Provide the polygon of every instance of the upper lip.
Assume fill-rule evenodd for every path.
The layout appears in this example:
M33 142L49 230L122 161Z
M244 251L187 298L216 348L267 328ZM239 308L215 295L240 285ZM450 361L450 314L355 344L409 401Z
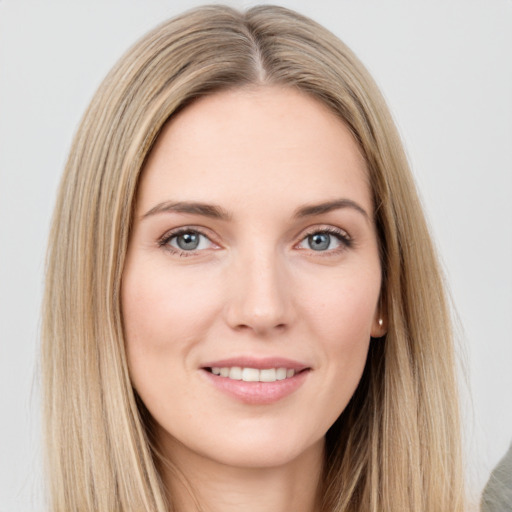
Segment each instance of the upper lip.
M278 357L270 357L260 358L243 356L217 360L208 362L202 365L202 368L211 368L216 367L220 368L225 367L236 367L262 369L281 368L292 369L298 372L311 367L298 361L286 358Z

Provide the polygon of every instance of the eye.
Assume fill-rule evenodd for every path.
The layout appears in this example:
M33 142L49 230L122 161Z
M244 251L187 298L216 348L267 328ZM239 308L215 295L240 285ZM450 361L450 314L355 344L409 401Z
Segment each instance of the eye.
M218 247L208 238L208 237L199 231L187 228L179 231L166 234L160 242L160 245L165 247L172 251L181 255L186 255L183 253L191 253L195 251L199 251Z
M343 231L337 229L331 228L329 229L324 229L315 231L309 234L299 243L298 248L312 250L318 252L335 251L342 248L349 247L351 243L350 237Z

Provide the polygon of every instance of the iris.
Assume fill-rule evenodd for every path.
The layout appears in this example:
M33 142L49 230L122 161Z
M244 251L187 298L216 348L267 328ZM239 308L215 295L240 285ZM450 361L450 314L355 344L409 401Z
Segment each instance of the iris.
M187 232L176 236L176 242L179 248L183 250L195 250L199 245L201 235L199 233L191 232Z
M327 233L315 233L315 234L308 236L308 244L310 248L316 251L322 251L328 249L330 245L331 240L331 236Z

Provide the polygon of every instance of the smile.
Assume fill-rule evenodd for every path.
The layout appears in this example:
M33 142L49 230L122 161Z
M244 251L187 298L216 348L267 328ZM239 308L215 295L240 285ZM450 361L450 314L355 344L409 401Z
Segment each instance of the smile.
M284 380L292 377L296 374L294 369L288 369L283 367L258 369L259 368L243 367L234 366L232 367L212 367L210 370L212 374L227 378L233 380L241 380L245 382L272 382Z
M280 357L257 358L251 357L237 357L233 358L211 361L200 367L207 382L222 393L242 403L252 405L268 405L281 400L297 391L307 380L312 368L304 363Z

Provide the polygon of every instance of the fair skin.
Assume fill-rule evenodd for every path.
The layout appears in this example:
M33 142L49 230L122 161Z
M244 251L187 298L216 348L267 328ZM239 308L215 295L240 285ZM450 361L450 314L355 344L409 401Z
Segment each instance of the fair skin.
M222 512L241 511L312 512L318 509L318 487L322 465L325 433L347 405L361 377L371 337L382 337L385 328L378 323L381 272L367 169L357 145L344 123L315 99L286 87L264 86L222 92L197 100L166 125L151 153L142 174L123 279L122 300L128 361L133 384L155 421L158 445L182 476L178 478L164 467L163 477L177 510L195 511ZM188 493L184 480L193 486Z

